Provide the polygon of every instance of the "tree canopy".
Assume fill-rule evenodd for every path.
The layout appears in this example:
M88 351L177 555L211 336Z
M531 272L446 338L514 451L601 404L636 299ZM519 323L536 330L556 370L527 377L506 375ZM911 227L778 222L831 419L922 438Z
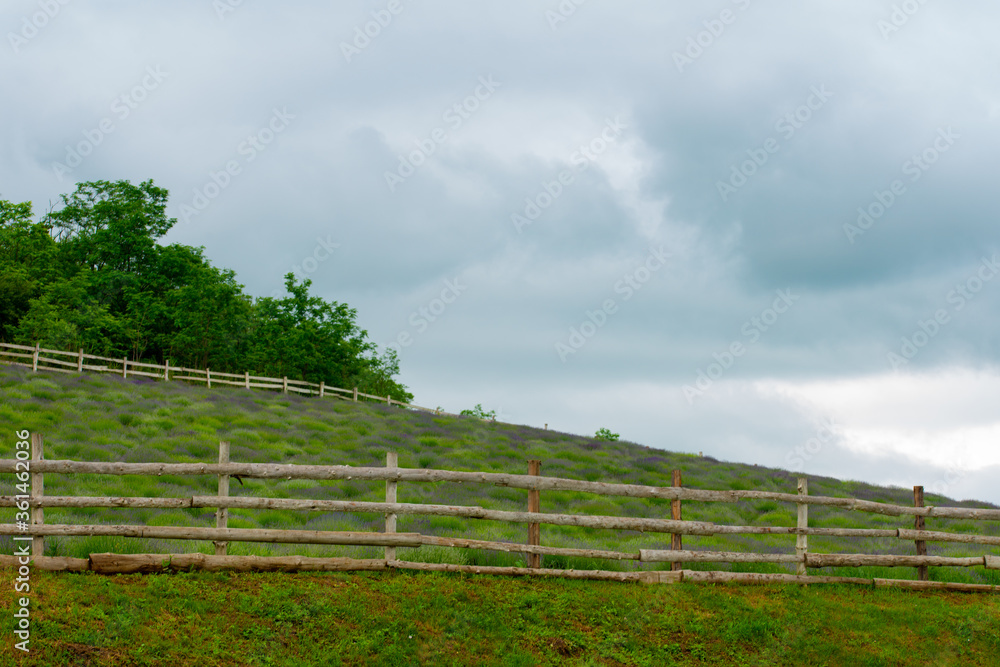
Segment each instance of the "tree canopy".
M62 196L62 206L33 222L32 204L0 200L0 340L67 350L85 349L88 353L144 361L233 372L249 370L258 374L320 382L408 401L413 397L395 378L400 371L394 350L380 351L356 322L357 312L350 306L310 294L311 281L285 275L286 296L257 298L247 295L232 270L213 267L201 249L180 244L161 245L158 241L177 221L166 216L168 192L148 181L135 185L127 181L79 183L72 194Z

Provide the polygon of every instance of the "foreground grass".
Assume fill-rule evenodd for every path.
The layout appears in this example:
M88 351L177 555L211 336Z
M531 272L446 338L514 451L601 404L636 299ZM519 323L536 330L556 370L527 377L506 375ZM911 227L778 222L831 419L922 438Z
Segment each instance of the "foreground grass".
M782 587L629 584L395 572L305 575L208 573L102 577L93 574L32 573L32 651L27 657L13 650L12 587L4 585L0 597L3 619L0 664L51 667L94 666L198 667L202 666L425 665L747 665L851 665L1000 665L1000 596L913 592L838 586Z
M795 473L684 454L684 442L672 443L670 452L627 442L598 442L592 438L471 418L440 417L388 406L233 388L216 388L98 374L62 375L0 365L0 449L0 458L13 457L13 431L25 429L45 434L45 458L93 461L170 462L215 462L219 440L231 441L231 461L366 466L384 466L386 451L396 451L403 467L526 473L528 459L542 459L542 475L663 486L671 485L671 469L681 469L687 486L706 489L754 489L795 493ZM47 474L44 482L46 495L184 497L216 494L216 479L209 476L127 477ZM270 510L229 510L229 527L382 531L384 518L375 514ZM385 485L379 482L244 479L245 485L231 483L231 495L384 501ZM524 490L468 484L401 483L398 490L399 502L476 505L491 509L524 510L528 494ZM46 523L214 526L214 510L48 509ZM542 511L661 518L670 516L669 501L599 496L573 492L543 492ZM669 535L543 525L542 543L551 546L630 551L669 548ZM794 504L759 501L736 503L684 503L684 519L735 525L795 526ZM213 552L211 543L109 538L46 538L46 555L84 557L97 552ZM523 543L527 526L460 518L400 516L398 531ZM794 553L794 538L788 536L720 535L684 538L689 549ZM820 477L809 477L810 493L906 504L912 503L912 491ZM524 565L523 555L426 547L400 550L401 559L486 565ZM231 554L381 557L381 548L232 543ZM912 528L912 519L886 517L812 506L809 521L813 527ZM810 551L914 554L914 545L894 539L810 538ZM1000 572L931 568L931 579L1000 584ZM1000 535L1000 522L931 520L928 529ZM545 557L546 567L635 569L635 562ZM816 572L850 576L915 578L914 569L868 568ZM973 545L934 543L928 545L931 555L974 556L1000 551ZM928 493L927 504L990 507L986 503L962 503ZM0 476L0 496L14 493L12 474ZM790 571L774 564L739 568L762 572ZM13 553L10 537L0 537L0 553ZM0 522L13 521L13 508L0 508ZM724 564L705 564L703 569L734 569Z

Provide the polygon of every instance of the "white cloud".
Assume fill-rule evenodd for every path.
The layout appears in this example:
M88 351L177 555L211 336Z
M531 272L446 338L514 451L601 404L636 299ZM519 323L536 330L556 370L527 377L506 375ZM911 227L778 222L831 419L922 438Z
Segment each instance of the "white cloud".
M221 22L206 0L177 0L168 10L142 3L72 3L20 53L0 58L6 104L0 106L0 195L44 210L71 186L57 182L50 168L149 63L172 73L167 84L73 174L81 180L151 179L172 191L171 214L280 105L296 114L295 124L193 224L173 230L168 241L202 246L215 264L233 269L252 294L268 294L321 237L340 244L337 255L309 275L318 294L357 307L360 323L380 344L411 328L407 318L456 275L468 276L469 290L404 351L403 378L424 405L503 407L519 420L588 434L603 425L644 444L781 467L827 417L842 425L835 439L808 462L807 471L904 482L905 476L945 478L947 466L966 465L969 494L996 488L976 477L996 462L998 374L969 370L1000 362L1000 289L985 289L912 361L913 375L888 375L885 354L939 308L950 307L945 295L997 246L995 176L1000 170L998 47L987 38L999 10L995 3L930 4L888 41L875 28L890 8L860 1L781 4L755 3L681 76L671 56L720 9L657 2L587 3L553 32L539 3L412 3L349 64L338 48L383 2L347 8L313 1L286 6L245 3ZM560 364L552 345L610 295L615 281L660 242L672 259L569 364ZM899 173L902 162L950 124L963 138L853 247L841 229ZM774 122L822 82L836 95L726 203L714 185L739 157L775 133ZM693 407L679 389L741 335L741 325L789 287L803 298ZM522 236L509 220L571 161L572 153L619 114L629 127ZM443 125L449 140L392 196L383 178L398 156ZM448 128L442 115L490 75L503 84L460 128ZM20 2L0 10L0 25L12 30L35 4Z
M842 446L854 452L875 456L896 456L945 468L979 470L1000 464L1000 415L996 408L996 396L1000 395L1000 373L953 368L929 373L892 374L800 383L784 381L762 381L757 384L763 393L784 396L819 414L826 415L842 426Z

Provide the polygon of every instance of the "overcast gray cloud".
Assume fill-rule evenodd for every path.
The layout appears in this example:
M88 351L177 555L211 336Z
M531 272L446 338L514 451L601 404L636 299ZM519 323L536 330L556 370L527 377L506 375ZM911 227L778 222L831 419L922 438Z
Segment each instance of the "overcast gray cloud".
M1000 500L995 483L1000 415L990 401L999 375L1000 286L995 185L1000 168L1000 51L993 34L1000 8L988 2L851 1L781 4L750 0L689 3L580 1L459 3L389 0L344 5L186 0L171 3L10 0L0 11L0 71L6 103L0 109L0 196L46 209L82 180L151 178L171 192L170 213L179 221L166 240L204 246L213 263L234 269L249 291L262 297L280 289L288 270L311 279L318 294L356 306L361 324L379 345L399 345L403 375L419 403L458 411L480 402L510 420L588 434L603 425L648 445L883 483L946 485L950 495ZM793 454L831 420L838 425L809 460ZM868 409L844 395L871 396Z

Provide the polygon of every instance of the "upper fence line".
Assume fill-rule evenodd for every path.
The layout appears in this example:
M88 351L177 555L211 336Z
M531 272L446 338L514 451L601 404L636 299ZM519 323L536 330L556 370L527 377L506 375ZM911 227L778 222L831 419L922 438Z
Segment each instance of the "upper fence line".
M362 392L356 387L348 389L331 386L324 382L316 383L306 381L251 375L249 371L240 374L190 368L171 365L168 358L163 365L131 361L127 357L111 358L87 354L81 349L77 352L71 352L41 348L39 343L35 347L0 342L0 362L30 367L34 373L40 370L67 373L80 373L87 371L118 374L125 378L132 376L146 377L168 381L184 381L205 383L209 389L213 384L256 389L280 390L284 393L292 392L305 395L324 397L329 396L357 402L360 398L443 416L461 416L438 409L433 409L393 399L388 396L378 396ZM72 362L42 356L42 354L58 355L74 358ZM28 363L6 361L4 357L23 359ZM105 365L92 364L88 361L106 361Z

